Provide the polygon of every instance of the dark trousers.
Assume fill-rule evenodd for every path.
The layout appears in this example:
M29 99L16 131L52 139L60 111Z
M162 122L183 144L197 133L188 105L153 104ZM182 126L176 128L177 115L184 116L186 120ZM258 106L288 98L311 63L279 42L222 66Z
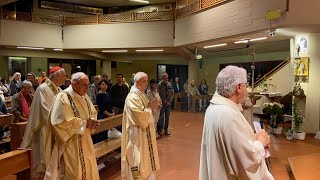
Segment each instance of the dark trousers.
M157 124L157 130L159 134L161 134L163 129L164 129L165 133L166 132L168 131L169 121L170 112L171 106L167 106L163 105L160 112L160 116ZM164 123L166 124L163 124Z

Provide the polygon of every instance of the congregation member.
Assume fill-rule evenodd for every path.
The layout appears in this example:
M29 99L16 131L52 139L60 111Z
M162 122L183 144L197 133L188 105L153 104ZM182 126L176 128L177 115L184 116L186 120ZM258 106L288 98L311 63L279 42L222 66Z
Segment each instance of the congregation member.
M34 95L36 90L38 86L38 82L36 81L36 77L34 73L30 72L32 73L28 73L26 76L26 80L31 82L32 84L32 88L30 90L31 94L32 94Z
M180 79L178 75L176 78L175 76L175 80L172 85L173 85L174 93L176 94L181 93L182 89L183 91L181 84L180 83Z
M10 81L11 79L10 84L10 96L12 96L19 92L19 91L21 87L21 74L18 72L17 72L11 77Z
M3 115L8 113L8 110L5 104L3 99L1 97L0 99L0 115Z
M155 125L155 127L157 127L157 123L160 115L160 111L162 106L162 101L158 92L158 88L157 83L155 79L151 79L149 85L150 89L147 90L147 95L149 102L151 102L155 100L159 102L159 104L158 108L153 109L152 112L153 117ZM159 135L156 131L156 136L158 139Z
M90 83L88 78L83 72L77 72L71 76L71 85L65 90L57 94L54 99L52 107L49 114L49 122L51 122L52 136L48 135L47 146L46 145L47 154L50 158L44 180L55 180L59 179L76 180L81 180L85 179L90 180L99 180L99 176L93 143L92 144L91 134L100 124L96 119L98 114L87 93Z
M32 87L32 86L31 82L27 81L23 81L21 87L21 91L12 96L12 106L11 111L14 116L15 116L14 121L17 122L22 122L27 121L30 113L30 107L32 102L33 96L30 92L30 90Z
M9 93L9 88L7 87L5 83L5 79L1 79L0 77L0 95L2 91L2 94L1 99L2 97L4 101L4 97L5 97L9 96L10 92Z
M152 115L152 111L160 106L159 101L155 100L150 102L145 94L145 91L148 85L148 77L146 73L142 72L137 72L134 77L134 83L126 99L122 125L123 129L121 144L121 173L122 179L129 180L155 180L155 171L160 170L159 159L155 133L154 120Z
M117 83L112 86L110 90L110 96L112 100L112 104L115 114L119 114L123 113L124 103L125 105L125 100L129 92L129 88L123 82L123 76L122 74L118 74L116 75Z
M199 94L202 95L208 95L209 93L208 87L207 83L205 79L202 79L198 88ZM206 108L207 106L207 99L201 99L199 100L200 108L201 109L203 108L201 107Z
M188 107L189 111L191 110L192 102L192 97L197 95L201 95L200 94L196 85L195 86L195 81L193 80L191 80L190 85L188 89ZM202 107L202 102L200 98L199 101L200 99L199 104L199 111L201 111Z
M102 119L113 116L115 115L112 108L112 104L111 99L107 91L108 86L108 82L106 79L102 79L99 83L99 88L100 90L97 95L96 99L96 103L98 107L99 110L97 120ZM108 138L107 135L107 131L102 131L104 132L101 132L92 136L92 139L94 144L99 142Z
M89 89L88 94L93 104L96 104L96 98L99 91L99 83L101 79L101 76L99 75L95 76L94 77L94 83L92 83L89 87Z
M171 104L173 100L174 96L174 92L172 86L172 84L168 81L168 77L169 78L167 73L163 73L162 75L162 79L158 84L158 92L162 101L162 107L160 112L160 116L157 125L157 131L160 137L161 136L164 129L164 135L170 135L169 130L168 132L169 122L170 112L171 108Z
M31 174L34 179L43 179L46 169L46 154L45 147L47 138L47 134L50 122L47 121L48 115L50 110L52 106L53 100L56 94L57 94L62 90L58 87L65 82L66 76L65 70L59 66L55 66L50 69L50 74L48 79L38 87L34 95L33 101L31 105L31 110L21 146L21 148L25 149L30 148L32 149L31 154L32 152Z
M208 107L205 115L201 147L199 179L202 180L214 180L241 179L264 180L272 180L274 179L268 170L265 161L265 151L270 144L270 136L263 130L256 135L251 127L240 111L240 107L239 104L243 102L247 92L246 88L247 74L245 69L234 66L228 66L220 71L216 79L216 92L210 102L211 102L210 106Z
M39 85L45 82L47 78L47 73L44 71L41 72L41 77L38 77L38 83Z

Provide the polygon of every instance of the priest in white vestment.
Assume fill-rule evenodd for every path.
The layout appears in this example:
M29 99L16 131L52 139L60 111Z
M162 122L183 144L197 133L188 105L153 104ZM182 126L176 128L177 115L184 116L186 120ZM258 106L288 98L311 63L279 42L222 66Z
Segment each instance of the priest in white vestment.
M43 179L46 169L45 149L46 143L48 119L48 115L52 105L54 97L60 90L59 86L63 84L66 78L66 74L64 69L58 66L57 66L50 69L49 79L44 83L39 86L36 91L31 105L31 110L21 146L22 149L30 148L32 149L31 154L32 152L31 159L32 157L31 166L32 166L31 171L32 179Z
M50 158L44 180L99 180L99 176L93 143L92 144L91 133L101 124L96 120L97 116L97 113L90 99L87 94L89 84L90 85L88 77L83 72L79 72L72 75L71 82L72 84L65 90L56 95L49 115L49 119L51 123L52 136L48 136L46 151L47 150L47 154Z
M130 92L125 101L122 126L121 158L121 171L122 179L127 180L151 180L155 179L155 171L160 169L156 138L154 120L152 114L152 110L157 108L161 105L158 100L149 101L145 93L145 91L148 85L148 75L142 72L135 73L134 80L135 84L131 88Z
M201 147L199 180L206 180L272 180L274 179L268 170L265 161L265 149L270 145L270 136L263 130L258 134L254 134L253 130L241 113L239 104L243 101L246 95L246 90L247 74L245 69L234 66L228 66L219 72L216 82L217 91L210 102L211 103L207 110L205 115Z

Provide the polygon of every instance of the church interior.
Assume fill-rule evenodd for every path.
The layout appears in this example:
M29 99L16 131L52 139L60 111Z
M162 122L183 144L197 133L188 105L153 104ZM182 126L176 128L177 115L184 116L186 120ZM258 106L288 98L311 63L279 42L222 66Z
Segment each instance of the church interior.
M168 73L167 81L174 85L174 93L170 107L170 125L156 140L161 170L155 172L155 178L161 180L199 180L199 173L201 141L206 111L216 91L216 79L220 71L230 65L244 68L248 74L246 86L248 105L245 101L242 105L243 114L255 133L259 124L270 136L271 142L269 149L270 157L266 158L266 164L274 179L285 180L313 180L320 179L320 101L319 84L317 80L320 76L320 38L319 1L315 0L304 1L298 0L132 0L0 0L0 97L0 180L25 180L32 179L31 174L32 160L31 149L20 149L28 121L16 121L13 111L14 102L11 84L18 72L21 82L32 76L37 86L44 82L42 78L49 78L52 67L61 66L65 71L66 80L61 89L67 88L72 82L71 75L77 72L84 72L90 80L87 89L104 78L110 88L120 81L130 89L133 85L135 72L145 72L148 76L148 80L154 80L156 84L163 80L163 74ZM121 131L119 137L109 137L97 143L93 142L95 157L98 166L100 179L113 180L121 180ZM110 117L101 118L100 125L93 134L97 135L115 129L123 124L124 115L120 112ZM94 97L93 104L99 112L99 108ZM6 111L2 113L2 106L6 106ZM201 92L203 85L208 89Z

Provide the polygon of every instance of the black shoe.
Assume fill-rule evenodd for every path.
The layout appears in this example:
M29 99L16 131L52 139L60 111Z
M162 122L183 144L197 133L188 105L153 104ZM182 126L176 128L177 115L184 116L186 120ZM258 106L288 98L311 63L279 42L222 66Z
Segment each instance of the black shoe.
M168 135L166 136L171 135L168 131L167 131L163 133L165 134L163 135Z

